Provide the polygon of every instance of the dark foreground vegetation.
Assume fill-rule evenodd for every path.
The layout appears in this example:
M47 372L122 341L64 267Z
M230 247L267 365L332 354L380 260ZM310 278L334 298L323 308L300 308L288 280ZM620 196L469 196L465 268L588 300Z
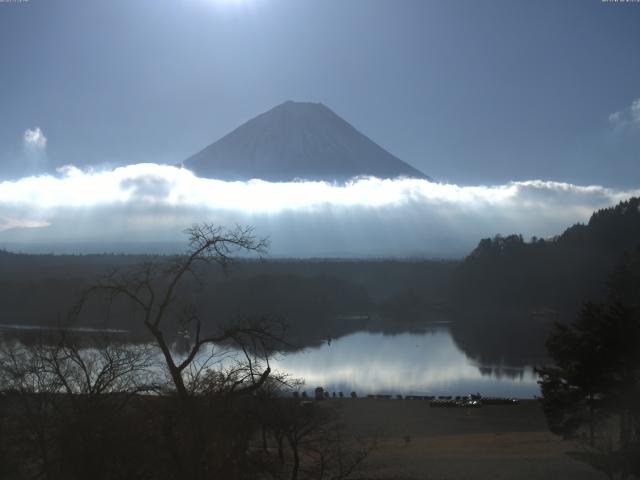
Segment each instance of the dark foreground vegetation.
M87 306L117 307L146 332L148 341L137 344L107 338L87 344L67 330L54 337L33 339L28 344L4 340L0 354L0 479L195 479L290 478L339 479L348 477L367 455L370 449L341 428L329 410L283 396L280 391L292 387L293 381L273 374L269 365L269 354L286 342L278 323L254 317L221 326L204 326L198 305L180 287L188 281L200 284L203 273L215 266L226 268L231 255L239 251L261 254L267 246L264 240L254 237L249 229L226 230L207 225L189 229L190 248L188 254L158 263L146 262L135 268L108 274L82 294L69 319L70 325L80 321ZM229 357L229 346L239 353Z
M578 456L612 478L628 478L633 475L640 476L640 249L622 257L609 280L606 299L600 303L587 302L575 321L568 325L558 323L546 343L554 364L538 370L543 397L543 407L552 431L567 438L583 437L587 448Z
M194 367L183 374L187 391L181 394L160 368L151 348L118 345L110 341L100 348L80 349L69 338L57 344L5 347L2 353L2 390L0 394L0 479L106 479L317 478L333 479L346 478L366 457L371 448L344 428L330 409L302 403L279 393L285 386L283 379L251 376L249 362L198 373Z

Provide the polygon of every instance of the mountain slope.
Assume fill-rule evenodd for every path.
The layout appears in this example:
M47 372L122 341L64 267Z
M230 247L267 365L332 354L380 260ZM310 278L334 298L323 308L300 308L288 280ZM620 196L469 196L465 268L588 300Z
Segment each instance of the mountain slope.
M245 180L256 178L272 181L288 181L299 179L337 181L341 182L360 175L368 175L383 178L407 177L428 179L426 175L386 151L322 104L288 101L250 120L216 142L184 161L183 165L200 176L230 180Z

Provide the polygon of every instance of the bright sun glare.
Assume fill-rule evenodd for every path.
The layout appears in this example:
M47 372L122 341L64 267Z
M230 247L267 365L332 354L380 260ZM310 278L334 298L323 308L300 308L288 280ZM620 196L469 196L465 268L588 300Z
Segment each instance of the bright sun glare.
M208 3L218 7L242 7L244 8L253 6L257 0L204 0Z

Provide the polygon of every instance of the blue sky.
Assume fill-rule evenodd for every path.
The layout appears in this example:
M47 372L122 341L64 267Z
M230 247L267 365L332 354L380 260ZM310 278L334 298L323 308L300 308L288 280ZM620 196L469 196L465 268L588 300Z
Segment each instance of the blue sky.
M31 0L27 2L0 3L0 178L14 178L34 169L64 165L119 165L142 162L178 163L248 119L288 99L323 102L386 149L435 178L463 185L499 184L514 180L540 179L623 188L640 187L640 103L634 112L632 103L640 97L640 3L620 4L597 1L367 1L164 0Z

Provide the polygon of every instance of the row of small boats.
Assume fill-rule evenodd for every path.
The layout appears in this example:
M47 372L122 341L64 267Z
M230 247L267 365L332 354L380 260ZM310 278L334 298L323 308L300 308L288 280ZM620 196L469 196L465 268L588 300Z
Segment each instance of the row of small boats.
M394 398L399 399L429 401L431 407L480 407L484 405L516 405L520 403L519 399L512 397L483 397L479 394L462 396L434 396L408 395L404 396L400 395L378 394L377 395L369 394L366 398L373 399L390 399Z
M494 396L488 397L483 397L479 393L462 396L407 395L375 394L370 394L366 395L366 399L388 399L428 401L431 407L440 407L445 408L450 407L460 407L473 408L480 407L484 405L516 405L520 403L518 399L513 397L498 397ZM314 396L316 400L323 400L331 398L343 398L346 396L341 392L331 394L321 387L316 387ZM303 392L293 392L294 399L302 397L303 400L309 398L304 390ZM348 395L352 398L358 398L357 392L352 392Z

